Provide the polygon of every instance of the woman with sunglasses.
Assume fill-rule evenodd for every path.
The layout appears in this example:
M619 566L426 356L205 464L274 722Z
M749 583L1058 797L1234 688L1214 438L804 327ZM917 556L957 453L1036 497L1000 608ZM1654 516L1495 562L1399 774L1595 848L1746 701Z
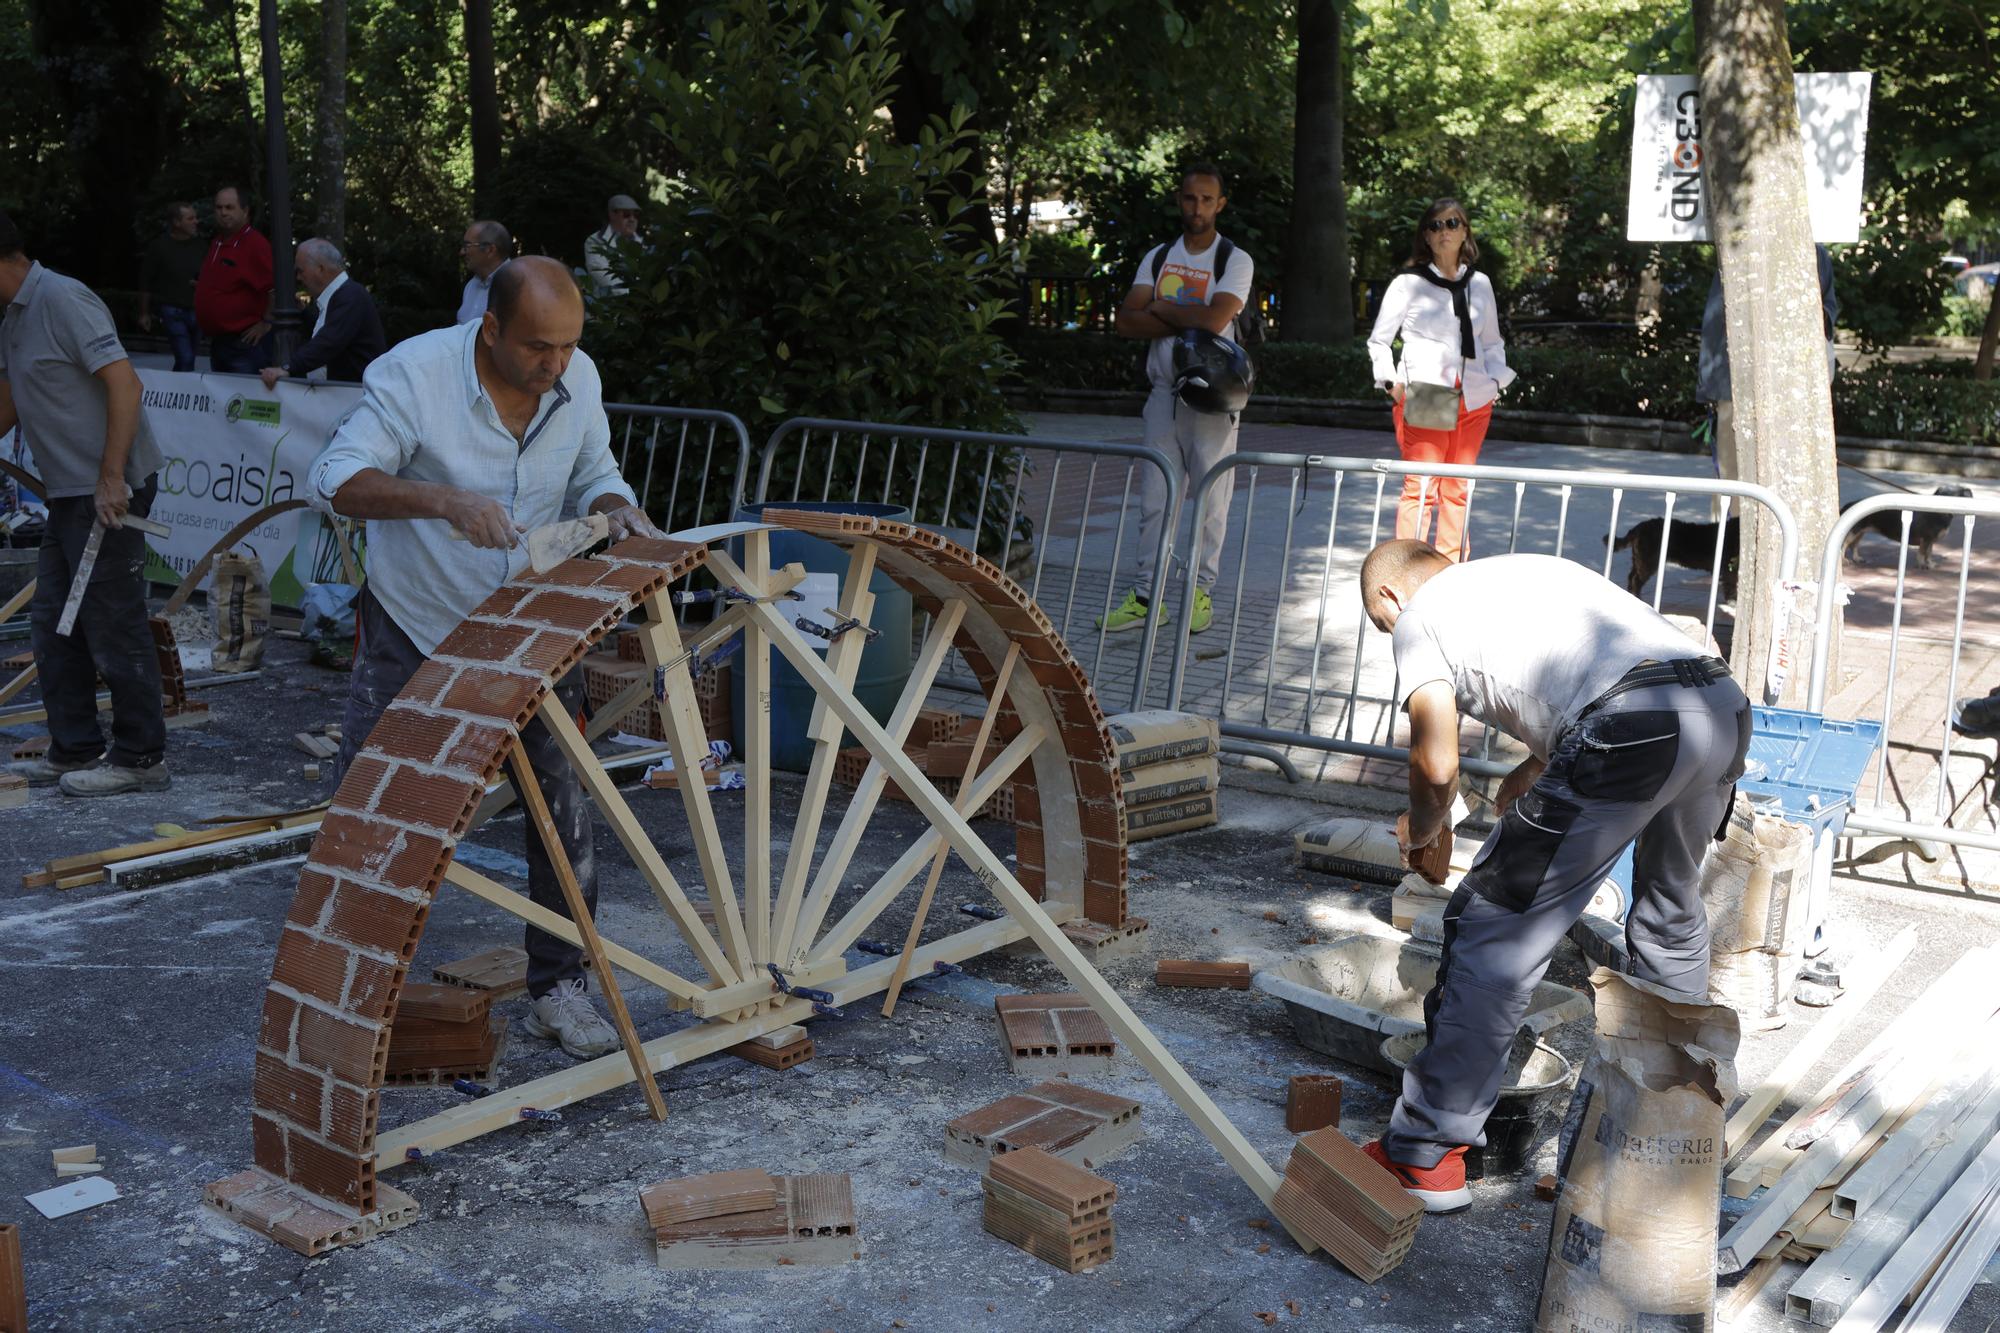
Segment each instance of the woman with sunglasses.
M1393 400L1392 416L1402 459L1418 463L1472 464L1476 462L1498 393L1516 377L1506 363L1491 281L1472 267L1480 254L1463 206L1455 198L1440 198L1429 206L1416 228L1409 261L1387 289L1368 343L1375 381ZM1406 476L1397 518L1396 537L1429 540L1431 503L1438 514L1434 547L1453 562L1465 558L1466 481L1454 478L1429 478ZM1400 366L1391 353L1396 338L1403 340Z

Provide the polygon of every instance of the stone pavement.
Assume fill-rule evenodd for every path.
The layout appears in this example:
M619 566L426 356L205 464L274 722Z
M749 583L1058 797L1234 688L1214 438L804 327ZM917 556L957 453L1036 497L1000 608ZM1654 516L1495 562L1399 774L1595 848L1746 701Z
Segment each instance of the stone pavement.
M1211 629L1193 639L1178 707L1294 734L1379 746L1402 745L1388 641L1360 619L1358 564L1378 536L1392 533L1397 481L1365 470L1366 461L1396 457L1389 432L1249 423L1239 437L1239 451L1359 459L1355 472L1303 474L1291 466L1245 467L1238 479ZM1941 806L1950 827L1995 832L1995 744L1951 737L1945 765L1949 700L2000 686L2000 587L1981 570L1999 566L2000 524L1974 524L1969 547L1961 519L1937 542L1934 569L1918 569L1913 549L1897 622L1895 544L1867 537L1842 575L1851 592L1826 712L1837 719L1890 717L1887 765L1873 763L1861 786L1861 807L1901 821L1937 822ZM1093 480L1074 460L1055 470L1040 463L1021 486L1021 509L1037 522L1039 567L1015 563L1092 675L1109 712L1133 705L1142 635L1103 636L1092 626L1131 579L1137 522L1136 480L1122 539L1118 531L1126 468L1107 461ZM1604 539L1664 510L1666 482L1619 491L1488 482L1473 489L1470 530L1475 555L1514 549L1566 555L1624 581L1630 553L1608 551ZM1703 457L1495 440L1486 442L1482 464L1695 478L1709 474ZM2000 854L1946 847L1937 862L1901 852L1866 868L1868 878L1964 891L1971 884L2000 884ZM1709 570L1674 569L1642 590L1660 609L1695 617L1727 644L1732 620L1729 603L1711 593ZM1306 778L1401 787L1401 763L1295 745L1286 751ZM1060 439L1142 443L1135 418L1043 413L1027 417L1032 434ZM1146 706L1167 706L1175 643L1164 629L1147 671ZM1706 497L1682 495L1673 505L1674 524L1709 521ZM1889 489L1868 475L1842 470L1844 501ZM1506 761L1519 747L1468 732L1468 748ZM1967 549L1964 635L1953 658L1953 618ZM1938 478L1879 473L1884 479L1927 493ZM1169 612L1178 614L1182 573L1170 583Z

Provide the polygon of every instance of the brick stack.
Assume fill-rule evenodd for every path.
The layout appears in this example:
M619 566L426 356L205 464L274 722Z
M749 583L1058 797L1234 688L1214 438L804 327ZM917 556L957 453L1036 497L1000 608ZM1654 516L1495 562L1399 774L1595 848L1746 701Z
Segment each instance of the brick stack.
M997 996L994 1004L999 1018L1003 1046L1010 1068L1014 1073L1053 1075L1109 1072L1117 1053L1117 1039L1100 1017L1077 992L1039 995L1005 994Z
M860 1256L850 1178L845 1174L774 1177L755 1169L722 1172L654 1185L639 1196L655 1238L657 1263L663 1268L685 1270L836 1264Z
M1156 985L1164 987L1248 990L1251 983L1250 965L1246 962L1220 962L1199 960L1163 959L1156 963Z
M627 631L620 635L618 652L594 652L582 660L586 697L594 714L634 684L651 681L651 670L641 658L632 656L626 645L637 643L637 632ZM695 695L703 728L709 740L733 741L730 668L726 664L711 667L694 678ZM667 738L650 690L613 724L615 730L650 740L663 741Z
M956 1118L945 1126L944 1155L948 1162L982 1169L991 1157L1032 1147L1088 1168L1112 1159L1145 1136L1139 1102L1062 1080L1050 1080Z
M506 1020L491 1012L492 992L450 985L409 983L405 986L391 1033L385 1069L385 1083L447 1082L458 1077L483 1081L491 1077L498 1053L504 1048Z
M1033 1146L991 1158L982 1181L984 1228L994 1235L1067 1272L1082 1272L1109 1262L1115 1251L1115 1224L1111 1215L1117 1192L1114 1184Z
M1287 1225L1326 1249L1338 1262L1366 1282L1376 1282L1407 1258L1424 1211L1423 1206L1394 1176L1330 1126L1304 1135L1297 1140L1271 1208Z
M1152 710L1116 715L1108 720L1116 749L1128 842L1215 824L1218 818L1219 766L1219 728L1215 720L1166 710Z

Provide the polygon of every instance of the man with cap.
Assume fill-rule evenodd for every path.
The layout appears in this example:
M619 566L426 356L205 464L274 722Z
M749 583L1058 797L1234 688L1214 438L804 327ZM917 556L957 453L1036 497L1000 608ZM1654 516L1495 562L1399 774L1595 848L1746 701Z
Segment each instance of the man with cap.
M1458 788L1461 711L1525 742L1531 755L1500 783L1494 802L1502 817L1443 911L1443 960L1425 1004L1426 1044L1410 1062L1386 1134L1365 1148L1433 1212L1458 1212L1470 1206L1464 1161L1497 1101L1511 1044L1556 946L1580 915L1625 847L1636 842L1626 934L1632 976L1699 1001L1707 994L1710 949L1699 876L1708 845L1723 829L1751 735L1751 707L1719 658L1700 656L1687 636L1644 603L1578 562L1546 555L1512 554L1454 564L1426 543L1405 539L1382 543L1365 558L1361 575L1364 610L1375 627L1392 635L1401 704L1410 717L1409 808L1396 827L1407 865L1442 883L1452 839L1449 811Z
M615 275L616 256L621 246L638 244L638 203L630 196L622 193L611 196L607 204L607 225L587 239L585 245L585 268L596 296L621 296L627 292L626 284Z

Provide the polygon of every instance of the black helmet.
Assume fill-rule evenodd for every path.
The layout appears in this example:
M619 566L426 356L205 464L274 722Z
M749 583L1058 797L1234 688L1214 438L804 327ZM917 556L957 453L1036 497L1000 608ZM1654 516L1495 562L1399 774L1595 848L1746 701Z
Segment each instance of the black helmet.
M1255 379L1254 367L1246 351L1234 341L1200 329L1186 329L1175 336L1173 349L1174 391L1181 402L1195 411L1216 414L1233 414L1241 411L1250 397Z

